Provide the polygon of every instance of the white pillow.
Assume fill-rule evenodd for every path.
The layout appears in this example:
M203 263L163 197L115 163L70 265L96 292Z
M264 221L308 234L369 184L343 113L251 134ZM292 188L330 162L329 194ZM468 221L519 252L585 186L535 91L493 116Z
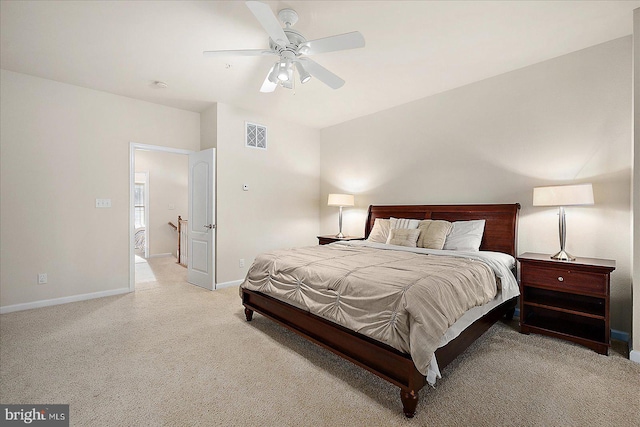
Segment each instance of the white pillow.
M390 229L415 229L419 227L420 220L416 219L412 219L398 218L390 217Z
M478 251L482 240L486 220L472 220L470 221L459 221L453 222L451 231L445 241L443 249L446 250L471 251Z

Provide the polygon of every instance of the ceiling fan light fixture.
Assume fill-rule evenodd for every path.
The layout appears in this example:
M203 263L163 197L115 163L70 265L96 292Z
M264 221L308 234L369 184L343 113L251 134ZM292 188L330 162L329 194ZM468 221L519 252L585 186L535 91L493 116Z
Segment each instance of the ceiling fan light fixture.
M276 62L272 68L268 76L268 80L272 83L277 84L278 82L278 78L279 62Z
M289 59L287 59L284 61L279 63L279 68L278 74L277 76L279 80L284 81L288 81L289 79L289 70L291 63Z
M301 83L303 84L307 82L311 79L311 76L298 61L295 64L296 68L298 71Z

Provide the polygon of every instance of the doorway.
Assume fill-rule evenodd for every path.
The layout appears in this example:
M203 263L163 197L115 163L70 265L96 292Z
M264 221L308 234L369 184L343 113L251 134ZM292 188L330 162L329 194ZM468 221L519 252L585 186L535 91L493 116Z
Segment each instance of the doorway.
M178 215L186 218L188 214L188 158L192 151L158 146L131 143L130 155L131 159L130 171L132 176L130 184L130 225L130 291L141 290L156 286L162 281L187 281L187 268L176 264L178 234L171 224L178 225Z
M136 225L140 225L140 219L144 213L146 217L144 227L146 261L152 260L156 257L177 256L178 244L181 240L176 230L180 218L188 217L186 248L188 261L185 279L181 279L210 290L215 290L215 250L216 246L215 201L215 148L196 152L180 149L136 143L130 142L130 229L129 243L130 273L130 291L136 291L136 251L135 247ZM158 168L159 175L153 172L150 165L136 165L138 152L163 157L179 157L180 161L188 165L185 174L181 174L164 165ZM149 198L141 207L141 197L136 198L136 166L147 171L146 186L137 188ZM182 188L169 190L178 180L176 175L182 176ZM155 177L165 175L166 183L157 186ZM155 206L154 188L159 188L159 204ZM165 238L165 246L161 246L162 234ZM167 232L171 236L167 247ZM136 224L136 208L138 215L138 224ZM185 177L188 185L185 189L184 183ZM185 215L176 213L179 209ZM161 231L155 232L154 227Z

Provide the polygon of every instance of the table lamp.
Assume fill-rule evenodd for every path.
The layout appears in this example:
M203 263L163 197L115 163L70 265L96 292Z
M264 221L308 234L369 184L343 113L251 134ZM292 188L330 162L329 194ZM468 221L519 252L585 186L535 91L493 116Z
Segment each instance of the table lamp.
M565 206L582 205L594 205L594 200L591 182L589 184L537 187L533 189L533 206L559 206L559 227L560 251L551 257L553 259L567 261L572 261L576 258L565 251L566 233Z
M339 233L335 236L338 238L344 238L342 231L342 210L344 206L354 206L354 196L346 194L329 194L328 199L328 206L339 206Z

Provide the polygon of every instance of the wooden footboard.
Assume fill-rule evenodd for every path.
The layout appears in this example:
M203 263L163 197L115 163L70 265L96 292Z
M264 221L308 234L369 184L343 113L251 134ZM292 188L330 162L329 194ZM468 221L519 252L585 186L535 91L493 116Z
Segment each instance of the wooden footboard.
M387 345L355 332L320 317L297 308L262 293L243 289L242 297L246 318L250 322L255 311L277 322L311 341L360 366L399 387L404 415L409 418L415 415L419 391L426 383L426 379L416 368L410 356ZM502 316L506 313L513 313L516 303L516 297L499 306L473 324L448 344L435 352L440 369L443 369Z

